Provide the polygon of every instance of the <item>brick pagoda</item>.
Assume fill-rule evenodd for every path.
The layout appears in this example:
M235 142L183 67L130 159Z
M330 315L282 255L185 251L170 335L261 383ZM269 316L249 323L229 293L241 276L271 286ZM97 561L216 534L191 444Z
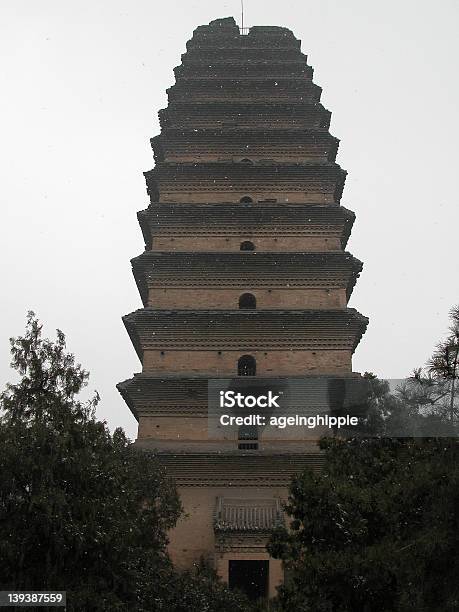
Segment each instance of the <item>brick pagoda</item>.
M142 365L142 372L117 386L139 423L137 445L157 451L158 456L176 482L186 513L170 535L170 553L177 566L187 568L204 556L225 580L248 589L253 596L273 594L282 577L280 562L269 558L265 545L270 529L283 520L281 506L292 474L306 466L319 467L321 458L315 443L308 440L263 440L263 436L222 441L209 438L207 427L207 380L213 378L331 375L352 376L351 357L367 326L367 319L346 305L363 264L345 250L355 215L340 204L346 174L335 161L339 141L329 134L330 112L320 104L321 89L311 81L313 71L292 32L282 27L253 27L242 33L232 17L197 27L175 72L176 82L168 91L169 106L160 112L161 134L152 139L156 167L145 174L151 204L137 215L145 240L145 252L131 261L144 307L123 318Z

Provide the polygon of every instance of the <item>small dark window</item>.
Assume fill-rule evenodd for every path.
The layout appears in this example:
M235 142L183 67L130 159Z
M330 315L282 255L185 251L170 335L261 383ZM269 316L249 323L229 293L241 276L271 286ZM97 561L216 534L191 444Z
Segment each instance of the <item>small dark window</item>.
M238 432L238 450L258 450L258 430L257 426L240 426Z
M239 309L256 309L256 298L253 294L249 293L245 293L240 296L239 301Z
M244 158L240 160L240 164L241 163L249 165L253 165L253 161L247 158Z
M253 203L253 199L252 198L248 196L245 196L240 199L240 203L247 204Z
M250 355L244 355L238 359L238 376L256 376L256 361L254 357Z
M249 241L243 241L240 245L240 250L243 251L253 251L255 250L255 246L253 242Z
M238 450L258 450L258 443L249 443L241 442L243 443L238 443Z

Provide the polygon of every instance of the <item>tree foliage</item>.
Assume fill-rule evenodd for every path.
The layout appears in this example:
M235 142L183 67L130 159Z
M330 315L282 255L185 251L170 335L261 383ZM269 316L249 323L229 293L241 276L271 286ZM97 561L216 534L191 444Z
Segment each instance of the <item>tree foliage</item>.
M459 590L457 579L459 572L459 471L457 438L445 436L457 435L456 379L458 374L459 310L457 306L450 312L451 324L447 339L439 343L426 368L416 370L413 376L391 392L388 383L369 373L364 374L365 396L360 409L363 424L352 440L325 439L320 443L325 452L325 468L320 474L307 471L293 479L286 510L291 519L289 529L278 529L267 547L274 556L283 559L289 578L280 590L279 600L280 610L304 612L409 612L445 612L459 609ZM401 437L406 430L419 437Z
M326 452L326 466L321 474L306 472L293 480L286 510L291 519L290 530L280 529L271 538L269 549L273 556L283 559L290 580L280 589L280 609L302 612L404 612L413 611L446 612L456 610L459 603L458 574L459 519L457 512L459 505L459 485L458 448L455 441L437 439L418 441L375 438L371 440L323 440L322 446Z
M459 373L459 306L455 306L449 311L450 323L447 337L438 343L433 354L427 363L425 368L417 368L414 372L411 390L415 389L418 404L427 407L428 413L439 415L444 418L448 418L452 424L457 424L459 417L459 409L457 399L457 380Z
M21 376L17 384L9 384L0 396L0 525L0 588L20 590L67 590L69 610L199 611L216 610L239 612L247 609L243 600L207 574L199 573L180 574L174 571L166 552L167 532L175 523L181 511L177 493L153 455L135 448L119 428L112 435L105 424L96 420L94 413L98 395L83 403L77 396L87 384L88 374L67 351L64 334L58 330L56 342L43 338L41 325L33 313L29 313L25 335L11 340L12 365Z

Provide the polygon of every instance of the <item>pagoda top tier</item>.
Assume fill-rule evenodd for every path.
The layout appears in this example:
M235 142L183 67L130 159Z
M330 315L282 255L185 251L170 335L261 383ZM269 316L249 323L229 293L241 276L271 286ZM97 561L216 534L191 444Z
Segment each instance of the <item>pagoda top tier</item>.
M283 27L273 26L256 26L249 28L240 29L237 25L233 17L219 19L212 21L207 25L200 26L194 30L193 37L187 44L187 49L191 49L197 47L223 47L227 46L236 47L249 47L262 48L266 46L284 48L300 48L300 41L296 39L291 30Z
M233 18L225 18L197 28L187 46L187 52L182 55L182 64L175 68L175 83L168 90L168 107L159 111L162 150L166 150L169 137L175 142L168 161L201 163L211 159L218 160L226 153L221 149L229 146L226 156L246 157L241 149L241 138L251 148L253 133L278 137L302 137L306 134L329 134L331 114L320 102L322 88L313 82L313 68L307 64L307 57L301 51L300 42L289 29L283 27L259 26L239 28ZM317 157L315 144L309 142L306 153L302 143L298 149L290 143L282 145L282 160L272 155L273 144L269 142L258 146L258 154L275 162L285 161L294 163L299 158ZM329 137L327 153L320 158L323 163L334 161L338 141ZM203 150L202 138L219 131L218 144L207 142ZM195 144L197 148L194 156L183 149ZM213 149L207 159L202 158L206 146ZM240 143L227 142L236 134L240 138Z

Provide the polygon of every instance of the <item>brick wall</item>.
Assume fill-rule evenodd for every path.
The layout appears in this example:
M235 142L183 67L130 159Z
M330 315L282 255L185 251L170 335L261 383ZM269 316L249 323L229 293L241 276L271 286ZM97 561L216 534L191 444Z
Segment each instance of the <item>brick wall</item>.
M254 242L255 250L259 252L308 252L341 251L341 244L338 236L284 236L280 234L275 237L258 236L254 234L242 234L228 237L206 236L196 236L190 235L185 237L179 236L171 237L154 234L152 250L156 251L199 252L217 251L222 252L239 252L241 243L245 241ZM231 229L237 232L237 228Z
M283 289L238 289L214 288L210 289L188 288L160 289L153 288L149 290L148 306L163 309L239 309L239 296L248 292L255 296L257 309L312 309L321 308L325 309L342 308L346 307L346 289L299 289L295 288Z
M237 376L237 362L242 355L249 354L255 357L257 364L257 374L277 376L332 373L346 373L351 372L351 350L283 350L261 351L246 351L238 350L144 350L143 372L162 372L216 374L231 377Z

